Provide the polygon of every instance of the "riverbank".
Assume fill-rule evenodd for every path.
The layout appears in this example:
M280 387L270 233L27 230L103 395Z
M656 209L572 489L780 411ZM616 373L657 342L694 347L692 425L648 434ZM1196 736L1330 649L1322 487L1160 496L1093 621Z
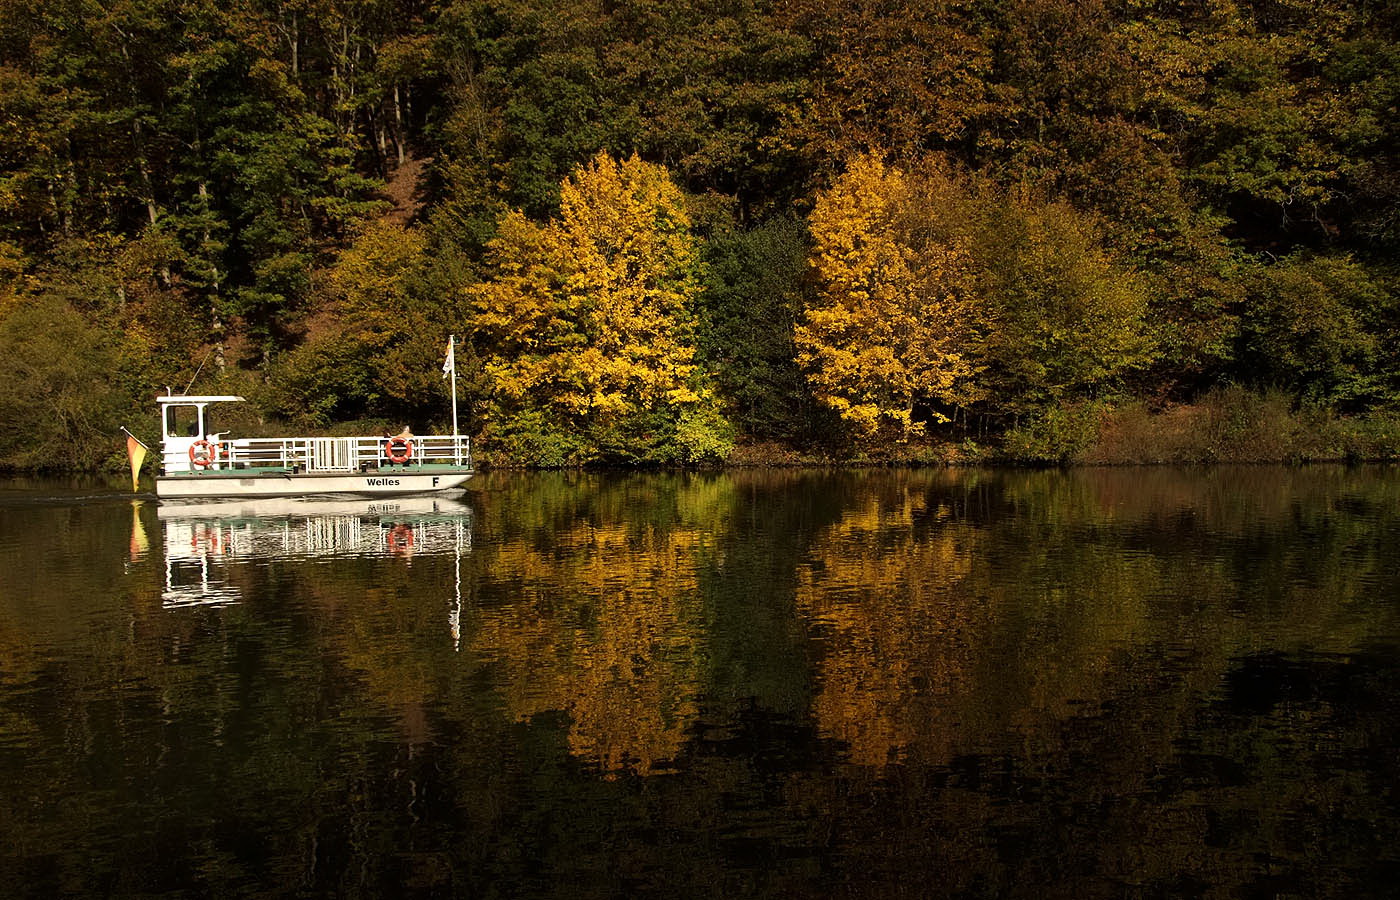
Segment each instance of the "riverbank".
M734 466L827 465L1047 465L1110 466L1219 463L1266 464L1321 462L1400 462L1400 416L1383 414L1349 417L1317 404L1299 404L1282 394L1261 394L1231 387L1208 393L1199 402L1152 409L1140 401L1077 404L1058 408L1032 422L1012 429L994 441L935 441L865 448L847 455L801 452L771 442L740 445L726 462Z
M1061 406L999 434L961 436L940 434L918 441L867 445L845 444L836 439L825 445L803 447L777 441L740 441L722 462L706 468L758 468L852 466L1108 466L1217 463L1284 464L1319 462L1400 462L1400 415L1389 412L1347 417L1323 405L1297 402L1284 394L1225 388L1206 393L1197 402L1153 407L1138 400L1085 402ZM56 464L52 456L43 467L0 463L0 475L118 473L125 471L124 445L113 439L104 459L100 450L83 455L102 462L87 467ZM480 441L473 455L480 469L532 469L500 449ZM347 423L325 429L326 434L377 433L389 426L378 421ZM148 471L155 465L154 454L147 461ZM612 468L648 467L643 463Z

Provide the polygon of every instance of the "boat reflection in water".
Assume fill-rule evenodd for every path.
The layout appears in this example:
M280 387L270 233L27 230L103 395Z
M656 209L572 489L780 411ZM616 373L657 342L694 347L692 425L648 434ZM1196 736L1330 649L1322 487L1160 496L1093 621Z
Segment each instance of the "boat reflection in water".
M238 588L229 582L228 564L292 558L301 559L359 557L411 558L420 555L457 555L471 546L471 508L462 501L438 496L383 499L302 499L280 498L161 504L157 510L164 538L165 586L161 599L167 608L235 603L241 598Z

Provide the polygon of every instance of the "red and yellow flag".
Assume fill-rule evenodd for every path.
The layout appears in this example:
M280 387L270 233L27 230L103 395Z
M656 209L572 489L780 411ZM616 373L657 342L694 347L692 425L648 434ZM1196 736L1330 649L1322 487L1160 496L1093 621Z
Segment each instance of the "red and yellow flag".
M133 492L139 491L139 473L148 449L143 443L133 436L130 432L126 432L127 436L127 450L131 469Z

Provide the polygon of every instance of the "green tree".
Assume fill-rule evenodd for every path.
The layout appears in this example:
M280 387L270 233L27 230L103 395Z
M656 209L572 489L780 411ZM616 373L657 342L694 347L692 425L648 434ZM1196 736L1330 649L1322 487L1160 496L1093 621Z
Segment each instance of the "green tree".
M365 227L327 270L318 297L319 319L307 342L285 356L274 369L279 413L323 427L337 420L371 417L407 420L423 425L443 418L448 399L439 371L449 333L462 333L464 326L434 273L423 229L383 219ZM459 360L459 369L471 369L466 356Z
M1352 411L1399 399L1394 372L1379 369L1385 339L1394 335L1393 314L1397 301L1377 279L1351 257L1297 254L1255 270L1249 304L1243 320L1239 375L1261 386L1285 387L1313 399L1331 402Z
M713 373L716 390L736 424L748 435L769 440L812 438L817 425L813 399L796 360L795 329L809 289L807 274L810 236L804 222L785 215L748 230L733 230L713 236L705 245L707 279L696 333L698 359Z
M0 435L0 465L53 470L95 468L112 452L123 412L129 408L132 399L122 386L118 352L119 337L111 331L95 328L76 309L56 297L46 296L13 309L0 323L0 355L5 359L12 383L0 398L0 422L9 423Z
M822 292L797 331L800 358L820 398L869 437L886 430L903 437L963 406L999 415L1018 415L1114 386L1123 374L1151 359L1145 324L1146 299L1141 280L1106 249L1092 221L1065 202L1047 202L948 174L942 165L926 164L913 175L884 165L872 157L862 157L820 198L812 217L814 261Z
M980 392L985 409L1019 414L1114 386L1125 373L1150 361L1152 348L1143 319L1147 308L1143 280L1106 250L1092 221L1065 202L1044 202L1016 193L983 205L975 252L979 269L979 292L985 324L977 354Z

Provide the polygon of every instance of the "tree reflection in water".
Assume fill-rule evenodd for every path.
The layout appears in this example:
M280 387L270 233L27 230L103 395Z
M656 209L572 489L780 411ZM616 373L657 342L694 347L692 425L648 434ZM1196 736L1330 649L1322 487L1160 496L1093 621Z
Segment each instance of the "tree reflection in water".
M1366 894L1393 883L1397 820L1400 476L1390 470L1255 469L1043 472L736 472L720 474L488 476L474 488L467 553L423 537L413 552L303 552L245 540L221 524L216 572L237 603L176 607L162 599L180 521L143 506L137 540L128 503L11 497L0 521L0 763L0 892L15 896L187 892L223 895L845 895ZM295 540L330 540L326 526Z

